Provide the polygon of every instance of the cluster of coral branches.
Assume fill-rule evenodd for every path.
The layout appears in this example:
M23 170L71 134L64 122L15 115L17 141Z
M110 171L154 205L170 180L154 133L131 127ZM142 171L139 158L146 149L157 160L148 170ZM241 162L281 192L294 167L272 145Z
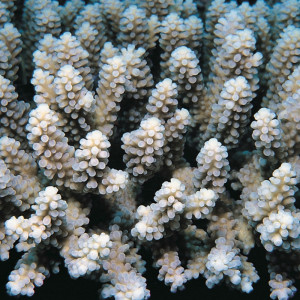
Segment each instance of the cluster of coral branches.
M70 0L62 2L47 0L2 0L0 7L0 260L8 260L11 248L20 253L20 258L8 278L7 291L9 295L32 295L48 276L65 266L72 278L84 277L101 282L101 298L146 300L150 295L144 275L146 264L142 249L150 249L159 280L164 282L172 292L183 289L187 281L203 276L209 289L224 281L230 287L249 293L259 278L254 262L248 261L248 255L253 247L261 247L265 252L270 276L269 285L272 299L287 299L295 294L300 267L300 211L296 202L300 172L300 0L290 0L279 2L258 0L254 3L218 0L209 1L177 0L108 0L94 1ZM91 222L91 214L100 216ZM30 85L33 92L25 91Z

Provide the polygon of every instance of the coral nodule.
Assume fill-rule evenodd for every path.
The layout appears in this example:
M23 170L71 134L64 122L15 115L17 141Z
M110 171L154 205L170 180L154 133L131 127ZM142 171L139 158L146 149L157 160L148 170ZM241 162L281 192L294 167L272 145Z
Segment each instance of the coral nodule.
M0 7L0 260L17 260L5 286L9 296L32 296L48 277L64 270L74 279L81 277L98 281L101 298L142 300L151 297L146 266L174 293L183 289L188 281L203 277L206 286L198 287L199 291L222 284L249 294L261 275L256 269L257 261L249 254L253 248L263 255L268 270L271 299L284 300L295 296L300 277L300 212L298 191L300 180L300 0L277 1L273 0L240 1L210 0L71 0L63 1L41 0L2 0Z

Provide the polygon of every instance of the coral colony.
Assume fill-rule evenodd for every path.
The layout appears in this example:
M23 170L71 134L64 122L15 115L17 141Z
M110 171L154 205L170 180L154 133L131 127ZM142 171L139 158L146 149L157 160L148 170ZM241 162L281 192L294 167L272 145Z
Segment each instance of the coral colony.
M162 281L174 292L182 290L188 281L203 277L209 289L222 283L248 294L260 277L253 261L249 261L248 255L253 247L262 247L268 264L270 295L272 299L288 299L295 294L300 272L300 211L296 202L300 172L300 0L274 1L258 0L254 3L218 0L209 1L177 0L105 0L97 1L1 0L0 8L0 259L8 260L12 249L21 255L8 278L6 288L9 295L33 295L48 277L66 267L71 278L85 277L100 282L101 298L130 299L148 299L151 294L144 274L146 262L142 249L150 249L158 280ZM57 259L49 255L51 251L57 253ZM91 222L91 215L99 216Z

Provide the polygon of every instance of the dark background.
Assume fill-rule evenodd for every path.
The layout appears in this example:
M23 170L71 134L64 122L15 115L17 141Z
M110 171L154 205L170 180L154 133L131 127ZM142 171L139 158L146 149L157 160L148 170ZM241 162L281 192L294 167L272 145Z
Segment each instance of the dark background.
M254 261L257 269L261 278L254 286L254 291L249 294L241 293L228 287L224 284L217 286L210 290L205 285L205 281L202 277L197 280L192 280L187 283L185 290L179 291L175 294L171 293L168 287L157 279L158 270L151 267L151 263L149 258L145 257L148 262L146 267L147 271L144 275L147 280L147 288L151 291L151 300L161 300L168 299L172 300L187 299L193 298L215 300L220 299L257 299L261 300L269 298L268 277L266 263L264 257L264 250L260 249L253 249L249 257L249 261ZM66 269L64 267L59 274L53 274L44 281L44 285L36 290L35 294L30 299L35 300L54 300L74 300L85 299L94 300L99 299L99 290L101 284L91 280L81 278L76 280L71 279ZM11 297L7 295L5 286L9 274L14 268L19 253L12 253L12 257L8 261L0 263L0 300L13 300L14 298L23 299L29 299L28 297Z
M270 292L268 285L269 276L267 272L267 267L265 259L265 250L257 247L250 252L249 261L253 262L261 279L254 285L254 289L250 294L242 293L236 290L230 288L224 284L216 286L212 289L208 289L205 284L205 280L201 277L199 279L190 281L185 285L185 289L174 294L169 291L169 288L157 279L158 270L153 268L150 256L142 252L143 257L147 262L147 271L144 275L147 280L147 287L151 293L150 299L155 300L177 300L194 298L199 299L220 300L233 300L237 299L262 300L269 299ZM99 290L102 284L91 280L81 278L76 280L71 279L66 269L63 266L59 274L53 274L44 281L44 285L36 290L35 294L30 299L35 300L78 300L82 299L99 300ZM14 266L20 254L12 251L10 260L0 263L0 300L12 300L16 298L21 300L25 299L29 299L28 297L11 297L6 294L5 284L7 283L9 274L14 268ZM299 299L300 294L297 292L293 299ZM298 289L300 288L298 283Z

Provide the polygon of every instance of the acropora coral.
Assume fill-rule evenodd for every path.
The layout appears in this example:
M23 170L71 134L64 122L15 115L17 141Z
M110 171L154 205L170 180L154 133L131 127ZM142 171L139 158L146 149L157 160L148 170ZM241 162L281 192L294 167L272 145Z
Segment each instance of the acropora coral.
M279 1L273 0L240 1L210 0L71 0L63 1L41 0L1 0L0 8L0 260L17 260L7 280L6 291L9 296L33 296L50 275L66 272L73 279L84 278L96 281L100 289L100 298L129 299L137 300L151 298L151 290L148 285L149 269L174 293L183 290L189 281L205 280L197 288L197 293L221 284L244 293L251 293L262 274L255 268L259 262L252 254L257 248L265 259L269 275L270 298L284 300L295 296L300 277L300 209L299 205L300 151L300 0Z

